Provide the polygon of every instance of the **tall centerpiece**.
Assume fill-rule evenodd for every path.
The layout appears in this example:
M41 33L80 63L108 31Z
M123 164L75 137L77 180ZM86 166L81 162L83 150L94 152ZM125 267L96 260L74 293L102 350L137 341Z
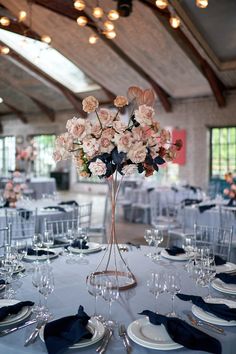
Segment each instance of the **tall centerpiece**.
M22 148L18 147L16 149L16 160L17 162L20 161L23 163L23 167L25 171L26 177L28 179L30 179L33 168L33 165L35 160L37 156L37 151L36 146L34 140L31 140L28 146Z
M126 262L119 249L116 234L115 222L116 202L122 180L126 176L134 175L138 173L143 174L147 177L159 170L159 166L168 161L172 161L176 156L177 151L181 149L182 143L180 139L172 143L170 131L161 128L159 123L155 118L155 112L153 107L155 100L155 95L151 89L143 90L138 87L134 86L129 88L127 97L117 96L114 101L114 109L100 108L98 100L92 96L85 98L82 103L84 112L92 113L88 119L74 117L67 122L66 126L67 132L57 137L54 152L55 161L72 158L79 174L84 177L97 176L108 181L111 201L111 230L107 248L94 273L116 278L122 291L136 285L136 279ZM121 119L121 112L127 105L131 114Z

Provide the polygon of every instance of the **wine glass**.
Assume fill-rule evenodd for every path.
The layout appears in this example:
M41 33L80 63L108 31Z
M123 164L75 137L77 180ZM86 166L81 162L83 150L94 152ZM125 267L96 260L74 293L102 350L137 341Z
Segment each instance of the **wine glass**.
M67 264L72 264L76 263L75 257L74 256L72 252L72 248L71 247L74 241L75 237L75 233L73 229L68 229L67 232L67 239L69 243L70 247L66 249L68 250L66 251L69 251L67 260L66 261Z
M32 276L32 285L37 289L38 293L38 304L35 304L32 309L33 312L37 314L39 317L42 312L42 306L40 296L39 288L41 280L42 273L41 272L41 267L37 264L36 264L33 271Z
M54 278L52 271L50 267L46 266L41 268L42 271L40 279L39 287L39 291L44 297L44 304L42 316L46 321L52 318L52 314L49 311L47 303L48 297L54 290L55 289Z
M112 320L111 317L111 313L112 303L117 300L118 300L119 296L119 291L118 284L116 280L111 279L106 281L102 284L102 296L105 301L109 303L109 313L108 318L106 322L106 325L111 328L113 328L115 325L116 327L116 321Z
M42 235L40 234L34 234L32 238L32 247L35 248L37 257L36 262L37 264L38 262L38 253L39 247L40 249L43 245Z
M154 244L156 248L156 253L152 256L153 260L155 260L155 261L160 259L160 255L158 251L158 247L159 245L163 240L163 231L159 229L153 229L152 232L152 236Z
M81 251L77 260L77 263L82 264L87 264L89 263L87 258L84 254L82 250L82 246L85 242L85 245L87 240L88 240L88 230L85 228L81 228L79 227L77 231L78 231L78 237L77 241L80 241Z
M155 312L158 313L158 308L157 306L159 295L164 292L163 281L163 275L160 273L158 273L152 272L150 277L147 281L147 286L149 290L149 292L155 296Z
M44 232L43 243L44 247L45 245L47 249L47 263L50 263L49 252L50 247L52 247L54 243L54 238L52 230L48 230Z
M177 315L174 308L174 303L175 295L180 292L181 288L181 284L179 275L175 274L168 274L167 277L167 292L171 295L172 303L171 312L167 314L167 317L177 317Z
M102 295L101 278L100 276L92 273L90 276L88 276L86 281L88 293L93 296L94 296L95 303L94 304L94 313L95 314L92 316L101 321L105 321L104 320L103 316L97 314L97 303L98 297Z
M153 243L152 230L150 229L146 229L145 231L144 238L146 242L147 242L149 246L151 246L155 243ZM148 257L151 258L152 258L152 253L150 252L144 255Z

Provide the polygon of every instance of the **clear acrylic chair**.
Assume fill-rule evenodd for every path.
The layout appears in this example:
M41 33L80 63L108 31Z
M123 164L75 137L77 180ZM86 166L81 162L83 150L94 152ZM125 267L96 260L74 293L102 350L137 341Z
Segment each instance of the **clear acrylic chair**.
M102 243L106 243L107 241L106 235L107 229L107 218L108 212L109 198L109 194L107 193L106 195L104 207L103 215L101 224L92 224L88 229L90 236L98 237L100 236L102 240L101 239Z
M78 229L78 220L77 218L62 220L63 219L57 220L49 220L45 218L44 221L44 232L47 231L52 231L54 236L54 238L58 239L63 238L67 238L68 232L68 230L74 230L74 231Z
M8 225L0 228L0 256L3 256L4 254L5 245L6 246L10 246L11 244L11 237L12 239L11 230L11 224Z
M77 214L78 219L78 223L79 227L84 228L85 228L89 229L91 225L92 207L92 202L88 202L90 203L83 203L78 205L77 209L78 215Z
M37 209L33 210L35 211L30 211L22 209L23 210L16 210L18 209L12 210L6 209L5 212L5 216L6 224L11 224L12 232L11 230L12 235L12 239L22 239L20 238L28 239L32 239L32 238L36 231L37 219Z
M231 256L231 252L233 232L233 228L222 228L216 227L218 228L194 224L194 235L195 243L196 247L213 247L215 255L219 255L227 261L229 261Z

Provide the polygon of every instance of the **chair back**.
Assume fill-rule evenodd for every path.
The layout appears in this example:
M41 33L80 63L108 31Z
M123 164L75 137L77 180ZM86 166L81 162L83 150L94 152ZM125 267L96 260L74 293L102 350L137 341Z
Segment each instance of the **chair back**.
M79 225L78 224L78 220L77 218L62 220L63 219L57 220L49 220L45 218L44 221L44 231L52 231L54 236L54 238L66 238L68 233L68 230L77 230Z
M30 211L22 209L17 210L12 210L6 209L5 213L6 225L11 224L11 227L12 239L19 239L23 238L27 239L31 239L35 233L36 229L37 217L37 209L34 210L36 211Z
M91 224L92 208L92 202L88 202L90 203L83 203L78 205L78 223L79 227L84 228L90 228Z
M0 229L0 256L3 256L4 254L4 252L5 246L9 246L11 245L11 241L12 237L11 232L12 231L11 224L6 225L8 226L2 227Z

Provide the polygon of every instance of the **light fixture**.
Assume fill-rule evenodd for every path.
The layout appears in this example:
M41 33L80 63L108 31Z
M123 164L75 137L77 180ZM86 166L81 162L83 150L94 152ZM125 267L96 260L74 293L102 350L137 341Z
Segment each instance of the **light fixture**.
M46 35L42 35L41 37L41 41L47 44L50 44L52 40L50 36Z
M104 33L107 38L110 39L114 39L116 36L116 32L114 31L105 31Z
M10 19L7 17L4 16L0 18L0 24L3 26L9 26L10 24Z
M84 0L76 0L74 3L74 5L75 9L79 11L83 11L85 8L85 4Z
M208 0L196 0L196 6L200 8L206 8L208 5Z
M27 12L23 10L21 10L18 15L18 19L20 23L21 22L25 20L27 16Z
M0 50L1 54L5 55L9 54L10 50L9 47L5 46L2 46L1 48L0 46Z
M97 7L93 8L93 15L94 17L99 19L100 18L102 17L104 13L102 8L100 7Z
M177 29L180 25L181 22L179 17L177 15L173 15L171 16L169 22L170 20L170 25L175 29Z
M96 44L98 40L98 36L94 34L90 36L89 39L89 43L92 44Z
M114 10L110 10L107 15L109 19L109 20L114 21L118 19L119 19L119 15L118 11Z
M114 30L114 26L115 27L113 23L112 22L107 20L108 21L105 21L103 25L104 27L105 32L106 31L110 31Z
M4 98L0 97L0 104L3 103L3 99Z
M79 26L83 26L82 27L87 25L88 21L86 17L84 16L80 16L77 18L77 22Z
M156 5L159 9L164 10L168 5L168 1L166 0L156 0Z

